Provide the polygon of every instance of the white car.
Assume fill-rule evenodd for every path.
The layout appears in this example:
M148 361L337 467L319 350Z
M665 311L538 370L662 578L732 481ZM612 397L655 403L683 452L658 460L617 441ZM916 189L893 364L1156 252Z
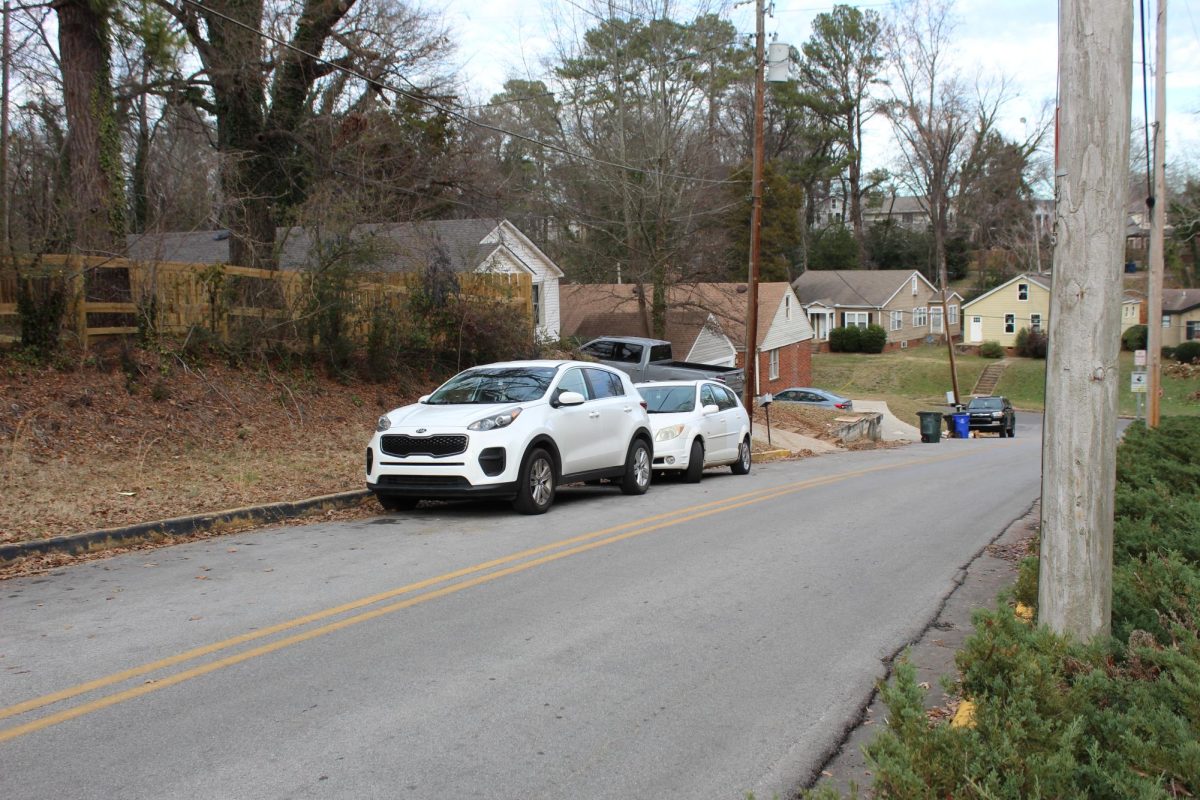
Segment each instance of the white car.
M668 381L636 384L637 388L646 402L654 438L653 469L683 471L688 482L699 482L705 467L730 465L734 474L744 475L750 473L751 461L750 419L737 395L721 382L703 381Z
M520 361L479 366L464 371L415 404L396 409L381 417L366 452L366 484L386 510L412 509L421 499L483 497L510 498L517 512L542 514L551 506L558 484L616 478L624 494L643 494L651 484L652 435L645 404L626 374L599 364L570 361Z

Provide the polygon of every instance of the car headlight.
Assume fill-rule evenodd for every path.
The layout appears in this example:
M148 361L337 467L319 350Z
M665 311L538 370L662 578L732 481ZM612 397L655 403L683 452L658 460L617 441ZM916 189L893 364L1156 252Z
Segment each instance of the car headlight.
M655 442L665 442L676 438L683 434L685 427L682 423L661 428L655 435Z
M999 419L1003 417L1003 412L993 412L991 416L995 419Z
M486 431L505 427L511 424L520 414L522 409L516 408L506 412L486 417L467 426L467 429L471 431Z
M388 430L391 426L391 421L387 415L383 415L378 419L376 429L379 432Z

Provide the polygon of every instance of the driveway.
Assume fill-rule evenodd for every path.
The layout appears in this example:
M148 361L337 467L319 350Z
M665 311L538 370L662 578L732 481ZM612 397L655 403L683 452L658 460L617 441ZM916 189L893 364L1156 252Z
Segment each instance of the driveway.
M854 398L853 405L855 412L866 412L881 413L883 417L881 424L881 438L885 441L895 441L916 442L920 441L920 432L918 428L901 420L893 414L888 407L886 401L865 400Z

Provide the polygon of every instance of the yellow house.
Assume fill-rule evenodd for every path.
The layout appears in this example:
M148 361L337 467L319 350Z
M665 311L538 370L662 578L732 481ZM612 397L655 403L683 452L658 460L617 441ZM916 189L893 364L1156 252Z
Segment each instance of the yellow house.
M977 345L987 341L994 341L1006 348L1016 347L1017 333L1023 328L1047 333L1050 302L1050 276L1023 273L962 305L964 328L963 343Z
M1127 291L1123 294L1121 310L1121 333L1138 324L1145 324L1145 300L1141 295L1134 292Z
M1200 289L1167 289L1163 291L1162 306L1162 345L1173 347L1187 341L1200 340Z

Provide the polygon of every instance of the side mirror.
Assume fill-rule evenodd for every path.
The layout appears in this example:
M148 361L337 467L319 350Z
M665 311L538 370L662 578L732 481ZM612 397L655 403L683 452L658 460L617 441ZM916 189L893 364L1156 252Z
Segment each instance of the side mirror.
M713 414L718 413L720 409L716 404L708 404L702 407L702 413L707 416Z
M576 406L584 403L585 399L583 395L577 392L569 391L564 391L559 394L556 401L556 405L561 406Z

